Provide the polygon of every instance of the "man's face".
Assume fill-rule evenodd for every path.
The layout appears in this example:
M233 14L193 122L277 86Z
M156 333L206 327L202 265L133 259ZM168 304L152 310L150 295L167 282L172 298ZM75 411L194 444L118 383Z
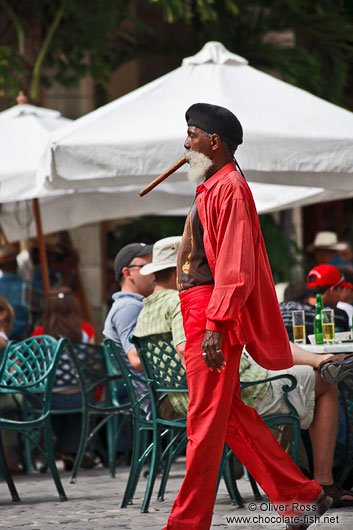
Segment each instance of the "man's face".
M187 150L196 151L200 152L206 156L211 157L212 155L211 141L211 137L206 132L199 128L194 126L189 126L187 130L187 137L184 143L184 148Z
M322 298L324 305L327 305L336 306L337 304L340 300L342 288L341 286L331 286L324 294L323 292Z
M144 296L149 296L153 292L155 284L155 279L154 274L144 275L140 275L140 270L142 266L152 261L152 253L151 253L144 256L136 257L132 260L128 267L130 272L130 279L134 284L136 288L138 293Z
M353 260L353 251L350 245L346 245L346 247L338 251L339 257L344 261L348 262L352 262Z
M337 256L337 251L326 249L316 249L314 253L314 259L317 264L326 264L330 262L333 258Z
M185 156L188 163L189 163L188 178L191 182L199 183L204 181L208 175L208 173L213 164L212 155L213 157L213 152L211 146L210 136L202 130L193 126L188 126L187 137L184 144L185 150Z
M340 292L340 301L347 303L352 304L353 300L353 290L345 287L343 287Z

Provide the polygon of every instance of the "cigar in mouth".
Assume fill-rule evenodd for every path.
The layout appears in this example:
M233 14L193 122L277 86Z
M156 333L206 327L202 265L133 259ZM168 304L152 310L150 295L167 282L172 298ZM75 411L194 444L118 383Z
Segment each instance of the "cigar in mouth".
M144 188L139 192L140 198L148 193L168 177L175 172L187 162L187 161L184 155L181 159L168 169L160 175L157 177Z

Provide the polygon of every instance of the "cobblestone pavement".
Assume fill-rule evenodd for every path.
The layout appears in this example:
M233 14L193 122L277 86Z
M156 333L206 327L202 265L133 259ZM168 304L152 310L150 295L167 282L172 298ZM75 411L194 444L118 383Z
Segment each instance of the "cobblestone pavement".
M184 474L185 464L182 460L173 465L168 483L165 502L156 502L156 494L159 484L158 479L148 513L143 515L139 511L147 479L141 478L136 494L133 505L121 510L120 505L128 475L129 467L117 467L116 479L111 479L106 468L98 468L80 471L76 484L69 484L69 472L60 472L64 487L68 497L69 502L60 502L50 473L42 475L37 473L27 476L15 477L15 482L21 499L20 503L13 503L10 498L6 483L0 482L0 528L11 529L48 530L59 528L70 530L101 530L105 529L140 530L161 530L166 522L174 499L180 486ZM246 508L238 509L231 505L223 481L220 486L215 507L212 529L244 530L261 529L284 529L285 524L276 522L277 514L268 503L266 497L261 501L254 502L249 482L243 478L237 482L246 504ZM321 519L320 523L311 525L313 530L353 530L353 508L327 511L326 523ZM238 522L229 518L238 517Z

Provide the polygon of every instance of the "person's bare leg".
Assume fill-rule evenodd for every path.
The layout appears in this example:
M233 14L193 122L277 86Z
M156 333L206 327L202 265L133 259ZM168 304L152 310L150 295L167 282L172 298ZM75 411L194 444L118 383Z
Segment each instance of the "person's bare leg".
M314 418L309 430L313 449L314 479L321 484L329 485L333 483L333 477L332 472L335 446L337 434L338 422L338 393L336 385L325 383L316 371L315 399L316 398Z
M318 354L307 351L291 341L290 345L293 358L294 365L306 365L310 366L315 369L318 369L322 361L327 360L333 355L331 354Z

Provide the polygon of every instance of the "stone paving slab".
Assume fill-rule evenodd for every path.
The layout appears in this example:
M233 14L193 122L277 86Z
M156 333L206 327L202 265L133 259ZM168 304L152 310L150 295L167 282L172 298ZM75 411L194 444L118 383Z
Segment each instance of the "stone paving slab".
M21 499L19 503L12 503L6 484L0 482L0 527L9 530L25 529L32 530L53 530L57 528L68 530L161 530L166 522L174 500L182 481L186 463L182 460L173 465L167 486L167 490L164 502L156 502L156 496L160 481L157 479L148 514L140 514L140 508L146 484L146 478L141 478L138 486L133 505L123 509L120 506L129 470L127 466L117 468L117 474L115 480L109 477L108 469L102 467L89 470L80 470L76 484L69 484L69 472L60 472L64 488L69 499L69 502L60 502L52 479L49 473L43 475L36 473L26 476L15 477L15 482ZM285 525L274 520L270 521L265 517L277 517L277 512L272 511L265 496L262 501L254 501L249 482L243 478L237 484L246 504L245 508L237 509L231 503L222 480L215 507L212 529L244 530L267 529L284 529ZM327 511L327 521L312 525L312 530L353 530L353 508ZM238 521L230 518L238 517Z

